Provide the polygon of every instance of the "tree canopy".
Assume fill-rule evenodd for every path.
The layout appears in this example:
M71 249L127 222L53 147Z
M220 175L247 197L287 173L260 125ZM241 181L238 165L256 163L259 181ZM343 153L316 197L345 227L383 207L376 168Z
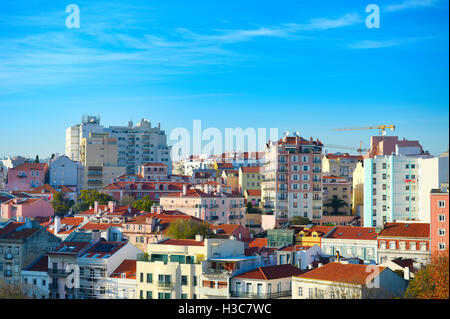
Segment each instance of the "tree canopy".
M308 218L300 216L296 216L292 218L290 222L291 225L306 225L311 224L311 222Z
M336 195L333 195L332 199L328 200L328 202L324 204L325 207L329 207L333 208L333 213L335 213L335 214L339 213L339 208L346 207L348 207L349 206L347 202L340 198Z
M151 211L151 207L155 204L154 203L150 198L147 194L147 196L145 196L141 199L135 201L131 206L142 211L150 212Z
M54 214L61 217L65 215L70 209L74 204L74 201L66 198L65 199L64 195L60 192L53 194L53 201L51 202L54 210Z
M418 271L410 282L405 295L406 298L419 299L449 299L449 251L448 249L443 253L433 255L430 264L425 266Z
M180 218L171 223L167 230L166 234L171 238L178 239L194 239L198 233L204 237L208 237L211 232L210 225L206 222L197 222L189 219L189 220L182 219Z
M110 196L106 194L98 192L97 190L81 190L81 194L78 198L78 202L74 207L73 209L81 212L89 209L90 206L94 206L95 201L98 201L100 205L107 205L109 201L113 201L114 199Z

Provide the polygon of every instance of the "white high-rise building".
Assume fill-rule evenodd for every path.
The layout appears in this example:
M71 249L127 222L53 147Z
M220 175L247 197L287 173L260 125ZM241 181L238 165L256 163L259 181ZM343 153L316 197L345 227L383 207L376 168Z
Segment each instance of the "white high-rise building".
M104 133L105 129L100 123L100 117L92 116L83 116L81 124L79 124L69 127L66 131L66 146L65 155L74 161L80 161L80 155L81 147L80 149L81 142L83 138L88 138L90 133Z
M430 201L429 196L431 189L440 187L441 183L448 179L448 157L436 157L423 154L414 156L396 155L377 156L364 160L364 212L363 223L365 227L382 227L386 222L403 221L417 221L430 223Z
M131 120L127 126L109 126L111 137L117 138L118 144L118 165L126 167L127 174L136 174L140 165L147 163L165 163L168 167L168 173L170 176L172 169L172 164L170 154L171 148L167 144L167 136L164 130L161 130L159 123L157 127L152 127L150 122L146 119L142 119L135 127Z
M125 126L110 126L108 129L100 125L100 117L92 116L83 116L81 124L76 125L69 127L66 131L66 156L75 161L80 161L81 141L85 138L89 138L89 133L98 134L109 133L111 138L117 138L118 153L116 158L118 158L117 165L126 168L126 173L131 174L136 174L140 166L145 163L163 163L168 165L168 174L171 174L172 167L170 153L171 148L167 144L167 136L164 131L160 129L160 124L156 127L151 127L151 123L146 119L142 119L135 127L131 121Z

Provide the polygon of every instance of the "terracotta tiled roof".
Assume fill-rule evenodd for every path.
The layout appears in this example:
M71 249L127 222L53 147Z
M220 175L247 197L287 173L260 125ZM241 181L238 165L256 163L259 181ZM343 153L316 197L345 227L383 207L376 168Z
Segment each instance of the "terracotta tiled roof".
M58 190L57 190L53 187L48 184L43 184L45 185L40 186L29 191L28 192L28 193L33 194L39 194L48 193L53 194L58 193Z
M148 181L144 182L134 181L118 181L104 187L103 190L122 190L127 191L127 190L150 191L156 191L160 192L171 191L182 191L183 185L187 183L183 182L179 182L157 181ZM167 189L161 189L161 185L167 185ZM160 186L156 189L156 185Z
M284 247L279 250L282 251L298 251L309 250L307 249L312 248L312 246L293 245L289 245L291 246Z
M146 163L141 166L155 166L165 167L169 166L163 163Z
M338 226L328 235L324 238L345 239L351 239L355 240L359 239L362 240L377 240L377 235L376 231L374 227L362 227L342 226Z
M102 210L104 215L108 215L127 216L134 216L140 213L140 210L133 207L123 206L116 206L114 211L112 213L109 209L108 205L99 205L99 211ZM90 209L82 212L77 215L94 215L98 214L96 213L94 208Z
M350 155L349 153L339 154L330 153L326 155L324 155L324 156L330 159L347 158L352 159L363 160L363 156L355 155Z
M14 198L10 200L4 203L4 204L9 205L30 205L35 203L38 201L43 201L43 199L39 198ZM15 201L18 201L16 204Z
M224 234L223 232L222 234L230 236L231 235L240 227L242 227L241 225L237 224L222 224L220 225L211 225L211 228L214 229L219 229L223 230Z
M123 224L111 223L99 223L89 222L81 227L81 229L88 230L102 230L104 231L111 227L121 227L122 225Z
M312 279L333 282L337 282L353 284L360 285L365 285L368 277L372 276L373 271L368 271L367 265L355 264L344 264L336 262L332 262L322 266L315 269L307 272L296 277L299 277L297 278ZM375 266L370 267L377 267L380 273L387 267Z
M122 278L122 274L125 273L127 279L136 279L136 260L131 260L125 259L112 273L110 277L115 278Z
M257 247L259 248L266 247L268 243L268 239L266 238L257 238L255 239L249 243L249 247Z
M261 267L257 267L259 268L244 273L236 276L234 278L256 279L261 280L270 280L289 277L300 275L303 271L296 267L289 264L285 264L281 265L269 266Z
M387 223L381 231L378 237L409 237L418 238L416 237L425 238L430 238L430 224L426 223Z
M335 226L326 226L314 225L314 226L308 229L305 228L301 231L305 232L305 236L311 236L312 232L317 232L320 237L324 236L326 234L331 231L334 227Z
M61 228L57 235L64 235L69 234L75 230L79 225L83 223L84 219L83 217L65 217L60 220L60 224ZM47 231L48 231L53 234L55 234L54 231L54 222L48 224ZM72 226L68 228L70 229L66 229L66 226Z
M28 169L39 170L44 170L48 168L48 164L44 163L24 163L22 164L17 166L9 170L24 170Z
M248 196L255 197L261 197L261 190L253 190L247 189L246 192Z
M261 173L262 168L259 166L256 166L252 167L243 167L239 168L241 169L243 173L257 173L255 174Z

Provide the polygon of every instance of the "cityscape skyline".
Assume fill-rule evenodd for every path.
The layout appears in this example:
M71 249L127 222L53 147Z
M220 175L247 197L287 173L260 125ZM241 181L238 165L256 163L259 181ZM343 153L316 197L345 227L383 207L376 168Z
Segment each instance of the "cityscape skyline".
M337 6L328 1L318 4L313 1L284 1L276 6L268 2L254 2L221 4L199 1L188 4L177 2L176 6L159 3L147 5L134 1L124 4L117 1L100 2L76 1L80 9L81 23L79 29L68 29L65 25L67 14L63 5L49 1L3 1L0 5L2 11L0 43L4 49L0 56L2 79L0 86L0 109L4 117L13 121L3 121L0 130L0 156L15 155L47 157L56 152L63 153L65 129L79 121L82 114L100 114L105 125L126 125L130 119L137 123L142 117L158 124L168 133L179 126L192 130L192 120L201 120L204 127L215 127L223 132L225 128L278 127L281 138L284 131L296 129L304 136L318 138L328 144L358 147L361 140L366 148L373 131L332 132L332 128L389 124L397 125L394 135L420 141L431 154L437 155L448 149L448 116L448 0L410 1L380 1L380 29L368 29L365 24L367 3L352 1ZM23 129L17 131L18 122Z

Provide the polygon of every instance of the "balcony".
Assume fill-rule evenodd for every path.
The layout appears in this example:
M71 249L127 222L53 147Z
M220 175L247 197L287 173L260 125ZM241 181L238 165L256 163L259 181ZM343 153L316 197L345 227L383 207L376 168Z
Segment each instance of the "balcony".
M5 257L3 257L7 260L12 260L13 258L13 257L12 253L5 253Z
M210 216L209 219L212 220L218 220L218 216Z
M212 208L217 208L220 206L217 204L210 204L212 205L208 205L210 206L208 207L214 209Z
M241 298L262 299L272 299L279 298L290 297L292 294L291 290L287 291L278 292L270 293L256 293L240 292L232 291L231 293L231 297L237 298Z
M157 284L158 288L165 289L174 289L175 283L171 282L158 282Z
M49 290L52 291L56 291L60 290L58 288L58 284L56 283L50 283L49 286Z
M228 297L229 291L228 293L228 288L216 288L204 287L200 287L199 289L199 293L202 295L212 296L223 297Z
M203 269L202 275L206 276L223 277L229 277L232 275L232 271L231 270L221 269L208 268L204 270Z
M67 277L69 274L65 269L61 269L49 268L48 271L48 275L54 277Z

